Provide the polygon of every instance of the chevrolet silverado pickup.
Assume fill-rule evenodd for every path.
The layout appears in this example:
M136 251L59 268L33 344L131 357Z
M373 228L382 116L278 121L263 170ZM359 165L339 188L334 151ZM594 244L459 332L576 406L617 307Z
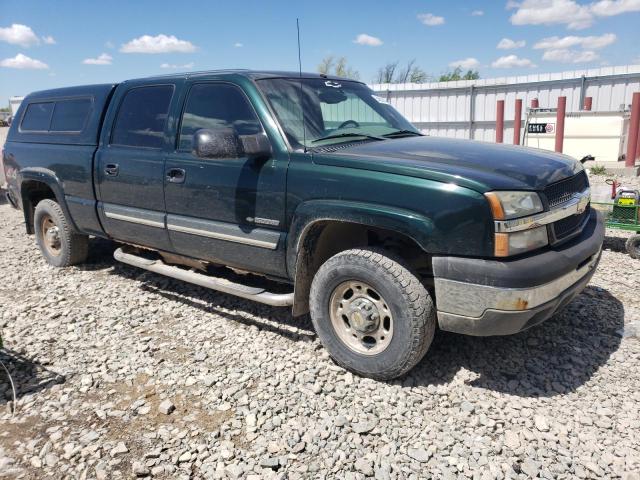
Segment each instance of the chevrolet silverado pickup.
M87 258L90 237L104 237L117 242L116 261L269 305L292 308L294 317L309 314L319 338L336 363L361 375L384 380L402 376L420 361L430 346L436 328L471 335L502 335L518 333L547 319L585 288L599 261L604 232L602 218L590 207L589 180L580 163L566 156L540 150L471 141L427 137L363 83L325 75L235 70L181 74L35 92L25 98L12 124L3 155L10 204L23 211L27 234L33 234L45 261L60 268L80 263Z

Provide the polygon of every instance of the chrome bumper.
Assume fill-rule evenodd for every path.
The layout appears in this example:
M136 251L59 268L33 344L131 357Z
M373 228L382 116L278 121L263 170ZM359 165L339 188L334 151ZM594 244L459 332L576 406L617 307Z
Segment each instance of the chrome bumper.
M592 271L597 264L600 256L599 251L583 266L557 279L546 284L530 288L506 288L459 282L459 281L437 278L435 280L435 286L437 302L439 312L464 316L468 317L479 318L489 309L508 311L518 311L535 308L553 300Z

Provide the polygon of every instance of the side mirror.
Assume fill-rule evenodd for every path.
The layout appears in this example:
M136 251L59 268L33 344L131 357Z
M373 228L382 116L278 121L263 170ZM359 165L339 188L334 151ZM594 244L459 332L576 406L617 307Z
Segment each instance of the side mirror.
M269 158L272 153L271 145L269 140L265 133L256 133L258 134L242 135L239 137L244 155L251 158Z
M201 129L195 132L193 139L192 153L199 158L234 158L245 156L252 158L266 158L270 157L272 152L270 143L266 135L262 133L238 136L232 128L217 128L215 129Z
M219 128L215 129L201 129L196 131L193 137L193 142L192 153L199 158L233 158L238 157L241 150L239 139L232 128Z

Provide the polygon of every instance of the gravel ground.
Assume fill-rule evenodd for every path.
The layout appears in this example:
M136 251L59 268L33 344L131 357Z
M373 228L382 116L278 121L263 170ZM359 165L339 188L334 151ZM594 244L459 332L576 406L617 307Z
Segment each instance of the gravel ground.
M0 325L6 346L0 357L12 373L18 392L17 413L12 417L11 390L5 374L0 372L0 477L15 478L285 478L480 478L640 478L640 315L640 263L624 254L624 233L609 232L600 266L590 286L560 313L537 328L509 337L475 338L439 332L424 360L406 378L386 384L356 377L333 364L317 340L309 320L293 320L287 310L262 306L114 263L111 243L94 240L89 264L62 270L47 266L23 228L21 213L0 204Z

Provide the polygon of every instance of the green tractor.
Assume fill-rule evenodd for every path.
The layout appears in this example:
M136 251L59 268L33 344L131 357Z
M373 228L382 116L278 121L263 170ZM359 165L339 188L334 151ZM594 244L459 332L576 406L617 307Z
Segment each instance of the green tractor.
M639 219L640 197L640 190L625 187L619 184L616 180L609 179L605 182L612 187L612 191L611 196L612 202L592 202L592 206L604 213L607 227L635 232L637 234L628 238L625 245L627 253L634 259L640 259L640 223Z

